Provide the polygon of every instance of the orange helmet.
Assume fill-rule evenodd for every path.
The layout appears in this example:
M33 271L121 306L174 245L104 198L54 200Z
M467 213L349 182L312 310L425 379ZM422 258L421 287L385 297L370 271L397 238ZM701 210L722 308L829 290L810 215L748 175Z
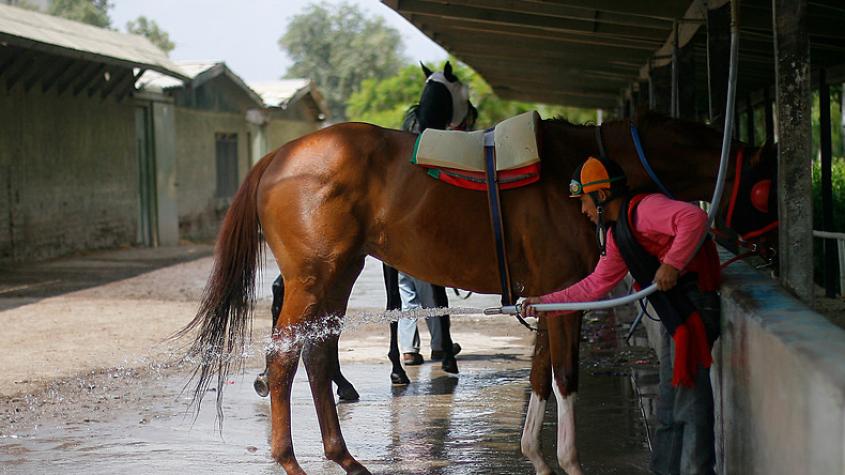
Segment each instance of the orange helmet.
M586 161L575 170L570 185L570 197L579 197L585 193L589 193L603 189L613 190L624 184L626 179L624 174L620 168L613 162L600 160L594 157L589 157Z

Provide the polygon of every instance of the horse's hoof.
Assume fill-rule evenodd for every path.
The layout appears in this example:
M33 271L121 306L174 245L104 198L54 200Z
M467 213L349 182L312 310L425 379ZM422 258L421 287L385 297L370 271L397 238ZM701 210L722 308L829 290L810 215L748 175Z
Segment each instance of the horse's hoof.
M407 385L411 383L409 379L404 371L402 373L392 372L390 376L393 385Z
M270 391L269 388L268 379L266 373L260 373L256 378L253 386L255 391L259 396L263 398L268 396Z
M459 373L457 361L453 358L444 359L441 365L443 371L453 374L457 374Z
M337 394L340 400L345 401L356 401L360 399L359 393L355 389L352 385L343 388L339 387L337 389Z

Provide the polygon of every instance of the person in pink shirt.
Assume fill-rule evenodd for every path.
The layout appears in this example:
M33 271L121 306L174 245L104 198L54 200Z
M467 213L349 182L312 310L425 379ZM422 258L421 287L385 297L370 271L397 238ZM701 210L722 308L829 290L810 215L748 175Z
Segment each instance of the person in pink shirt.
M713 242L708 238L700 245L708 230L707 214L696 206L657 193L630 195L624 174L614 162L590 157L576 170L570 185L570 196L580 199L582 212L597 226L597 241L602 255L594 271L576 284L551 294L525 299L522 307L526 316L536 316L531 304L593 301L602 299L630 272L638 286L645 287L654 282L659 290L648 298L661 320L661 342L658 346L660 365L660 390L657 405L658 424L653 445L651 468L655 474L714 474L713 398L709 375L710 349L719 332L720 304L717 291L719 284L719 260ZM550 318L563 318L567 312L550 314Z

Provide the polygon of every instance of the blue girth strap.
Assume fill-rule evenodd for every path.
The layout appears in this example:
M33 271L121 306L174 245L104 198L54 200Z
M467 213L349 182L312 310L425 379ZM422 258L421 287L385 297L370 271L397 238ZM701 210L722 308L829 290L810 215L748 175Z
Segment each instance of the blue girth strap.
M489 129L485 134L484 144L485 174L488 196L489 209L496 250L502 296L502 306L512 306L515 301L510 283L510 279L504 235L504 224L502 215L496 165L495 147L493 141L493 129ZM515 317L526 327L533 330L518 313Z
M660 180L657 175L648 162L648 161L643 150L637 128L632 122L630 128L632 139L640 161L643 167L649 176L661 192L670 198L674 199L673 194L668 189Z

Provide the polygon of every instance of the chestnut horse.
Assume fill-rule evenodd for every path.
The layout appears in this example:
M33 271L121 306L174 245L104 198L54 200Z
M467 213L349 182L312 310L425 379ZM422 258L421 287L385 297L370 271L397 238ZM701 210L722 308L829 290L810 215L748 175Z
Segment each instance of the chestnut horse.
M296 139L261 159L247 175L224 220L217 243L215 264L197 315L184 331L199 330L192 348L202 359L195 396L198 403L216 372L220 417L223 385L234 358L241 352L254 301L254 278L261 248L260 230L282 271L287 292L274 334L275 347L270 359L272 456L290 474L304 474L294 455L291 433L291 387L300 357L304 360L327 456L352 475L370 473L346 449L331 388L331 376L337 372L337 347L340 323L353 285L369 255L423 280L482 293L501 293L486 194L454 187L430 178L425 171L409 162L417 135L361 123L342 123ZM562 120L544 120L539 127L543 173L540 182L501 193L514 295L539 296L575 283L589 273L599 258L592 224L580 214L579 203L569 198L568 183L575 166L589 155L599 156L595 126L577 126ZM530 377L532 390L521 447L539 473L552 473L540 455L539 439L543 408L553 390L558 403L558 462L569 473L581 473L574 438L574 401L579 382L577 369L581 314L571 314L562 317L541 317ZM709 200L713 191L721 147L721 133L700 124L647 115L638 121L644 151L659 178L682 200ZM633 190L653 190L653 184L636 155L628 119L601 125L606 154L623 168Z

